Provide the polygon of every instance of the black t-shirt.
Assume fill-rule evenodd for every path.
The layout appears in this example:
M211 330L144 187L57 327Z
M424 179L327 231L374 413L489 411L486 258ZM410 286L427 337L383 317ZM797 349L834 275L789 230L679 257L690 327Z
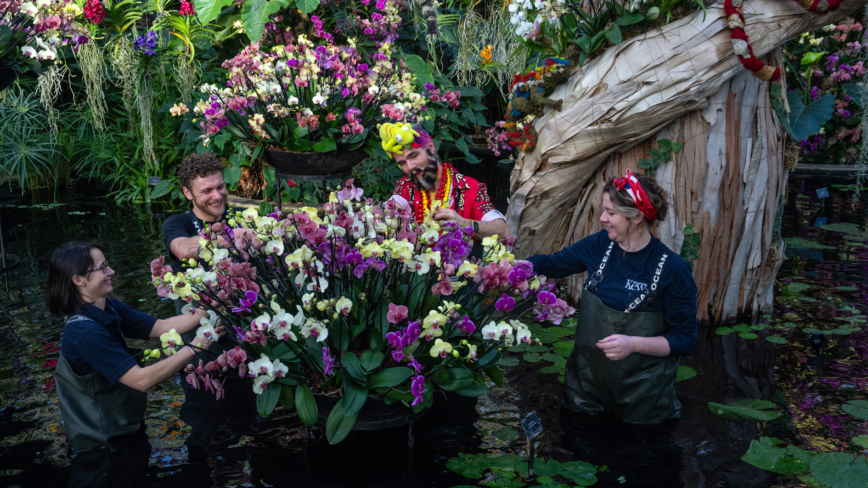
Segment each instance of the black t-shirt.
M218 221L212 222L206 222L198 218L192 210L185 213L174 215L165 220L162 229L164 240L171 264L171 265L176 272L181 270L181 262L173 253L170 245L173 240L179 238L189 238L198 235L204 228L205 224L210 224L230 219L230 212L234 212L234 210L227 208L223 215Z

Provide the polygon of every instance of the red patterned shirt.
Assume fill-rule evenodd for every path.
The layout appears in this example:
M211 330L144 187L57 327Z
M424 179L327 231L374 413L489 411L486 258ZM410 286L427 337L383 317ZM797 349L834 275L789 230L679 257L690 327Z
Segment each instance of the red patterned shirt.
M441 163L443 169L450 172L453 183L450 196L446 200L451 202L450 208L455 210L463 218L473 221L491 221L500 219L506 220L504 216L494 208L487 193L486 185L459 173L449 163ZM416 195L417 189L409 177L404 177L399 180L393 193L392 198L405 205L414 202Z

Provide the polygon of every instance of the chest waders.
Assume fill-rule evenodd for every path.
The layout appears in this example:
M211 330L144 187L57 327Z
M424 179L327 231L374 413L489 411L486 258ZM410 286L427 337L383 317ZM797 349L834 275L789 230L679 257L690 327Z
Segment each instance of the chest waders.
M678 415L681 406L675 395L675 383L679 357L655 357L634 352L620 361L611 361L595 343L612 334L645 337L654 337L664 335L668 329L661 313L632 311L642 308L652 309L663 267L668 255L664 253L660 261L650 286L623 312L606 307L596 294L597 284L603 280L603 272L612 252L614 244L612 241L597 272L588 280L581 301L574 349L566 365L565 378L565 406L571 410L591 415L598 415L606 411L631 423L658 423Z
M65 425L68 443L77 452L103 447L115 450L116 446L112 445L112 438L136 433L142 428L147 401L147 394L117 382L113 384L100 374L77 375L65 357L60 353L54 374L62 418ZM68 320L89 320L81 316L72 316Z

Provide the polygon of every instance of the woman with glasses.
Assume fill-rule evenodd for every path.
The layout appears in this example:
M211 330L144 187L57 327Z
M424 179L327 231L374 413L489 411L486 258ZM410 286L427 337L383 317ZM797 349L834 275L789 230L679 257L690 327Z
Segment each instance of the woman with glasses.
M67 316L61 339L61 352L56 366L55 377L61 412L71 447L78 452L103 447L115 450L118 444L143 432L143 421L147 398L147 390L169 378L184 367L199 349L207 349L212 343L210 339L196 338L190 347L183 347L174 355L144 368L137 361L139 355L126 346L125 336L140 339L155 338L173 329L180 334L195 328L208 313L200 309L194 314L162 319L134 310L119 300L106 297L113 291L112 278L115 273L109 266L102 246L95 243L69 243L56 250L51 256L46 297L48 309L54 316Z

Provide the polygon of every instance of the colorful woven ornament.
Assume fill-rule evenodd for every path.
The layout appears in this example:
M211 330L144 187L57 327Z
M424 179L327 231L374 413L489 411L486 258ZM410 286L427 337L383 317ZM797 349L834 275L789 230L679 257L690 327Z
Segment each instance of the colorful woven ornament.
M754 76L764 81L776 81L780 79L781 73L780 68L773 68L767 65L754 55L747 35L744 30L746 23L741 7L743 0L725 0L724 5L724 11L727 17L727 23L731 33L732 42L734 51L742 65L753 73Z

